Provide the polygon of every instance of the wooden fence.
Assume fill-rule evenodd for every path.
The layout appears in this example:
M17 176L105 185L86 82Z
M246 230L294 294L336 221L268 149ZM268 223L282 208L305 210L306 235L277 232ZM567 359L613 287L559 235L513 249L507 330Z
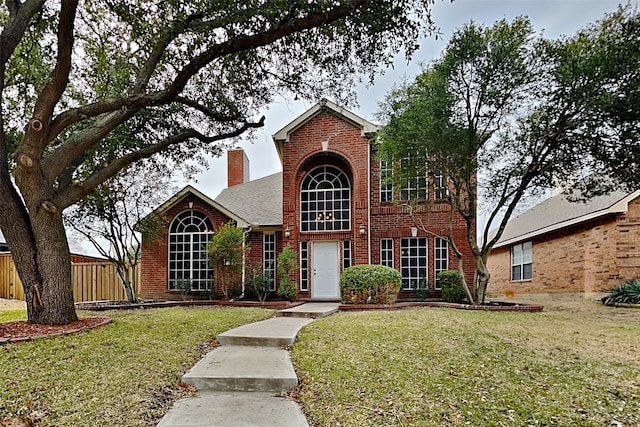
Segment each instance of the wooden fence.
M122 283L118 276L114 265L108 262L83 262L72 264L72 282L74 298L76 302L103 300L125 300L126 298ZM0 298L25 300L25 296L22 285L10 254L0 254ZM140 275L140 268L129 270L130 278L135 285L135 290L139 293Z

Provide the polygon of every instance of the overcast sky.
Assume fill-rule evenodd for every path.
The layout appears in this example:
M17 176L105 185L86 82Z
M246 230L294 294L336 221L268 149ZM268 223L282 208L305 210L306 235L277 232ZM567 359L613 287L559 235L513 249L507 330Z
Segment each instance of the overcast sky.
M398 55L393 69L386 70L384 75L377 78L374 85L370 87L362 85L357 88L357 100L359 107L350 109L355 113L375 123L374 116L380 103L395 84L406 78L412 80L421 70L420 64L426 64L440 56L453 32L471 20L478 24L490 26L495 22L504 18L510 21L519 16L528 16L537 32L541 32L545 37L554 39L564 35L574 35L576 31L601 18L607 13L617 10L619 2L614 0L456 0L452 3L438 0L433 9L433 17L442 34L437 40L432 36L421 41L421 47L407 64L403 54ZM237 146L244 149L250 161L250 179L256 179L281 171L282 167L273 143L272 135L315 104L318 100L301 100L295 101L280 98L267 110L260 113L266 116L265 126L259 130L255 141L241 141ZM227 179L226 166L226 154L219 158L212 159L208 170L197 176L195 181L185 182L181 181L176 184L181 188L184 184L190 184L214 199L226 186ZM632 5L637 8L639 1L633 0Z

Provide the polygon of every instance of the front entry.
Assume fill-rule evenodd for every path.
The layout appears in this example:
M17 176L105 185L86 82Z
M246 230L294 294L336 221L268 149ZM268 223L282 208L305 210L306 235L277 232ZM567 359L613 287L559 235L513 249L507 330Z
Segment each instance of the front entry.
M336 299L340 297L339 292L339 247L338 242L314 242L312 249L312 265L313 271L312 294L312 298L327 299Z

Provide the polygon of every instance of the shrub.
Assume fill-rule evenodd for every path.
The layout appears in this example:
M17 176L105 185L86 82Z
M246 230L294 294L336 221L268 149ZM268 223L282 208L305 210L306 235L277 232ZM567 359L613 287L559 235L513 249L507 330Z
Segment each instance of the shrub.
M283 298L293 301L297 300L297 285L291 278L291 276L298 268L297 260L298 256L297 252L293 250L289 244L286 245L278 256L277 265L280 277L280 281L278 289L278 294Z
M341 276L340 283L341 298L343 303L364 304L391 304L396 301L401 285L401 274L396 270L389 267L378 265L357 265L345 269Z
M624 282L618 286L610 290L608 295L601 299L605 305L626 304L640 304L640 279L631 279Z
M186 300L192 289L192 281L190 280L179 280L176 285L181 295L182 301Z
M459 270L449 270L438 273L438 278L442 287L442 294L443 300L447 302L460 303L466 300L467 296L462 283L462 279Z
M244 244L244 231L236 227L233 223L229 222L224 224L217 230L212 239L207 245L207 249L214 266L214 276L222 291L225 299L233 299L242 294L240 283L241 281L240 276L242 269L245 255L249 252L249 246ZM212 286L212 297L215 290Z
M270 274L264 273L260 267L252 267L249 268L246 280L246 284L249 291L253 293L262 304L265 301L271 292L271 287L272 279Z
M429 287L428 282L427 280L423 278L419 283L417 287L415 292L416 298L419 301L426 301L430 296L430 291Z

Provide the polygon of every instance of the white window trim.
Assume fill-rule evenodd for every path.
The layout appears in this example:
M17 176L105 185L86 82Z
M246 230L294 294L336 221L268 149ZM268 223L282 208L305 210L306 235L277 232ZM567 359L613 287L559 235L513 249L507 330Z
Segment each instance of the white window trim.
M529 241L516 244L511 246L510 251L510 281L517 282L528 281L532 280L533 274L533 250L531 241ZM531 266L531 277L524 278L524 268L527 264ZM514 279L513 270L514 267L520 267L520 279ZM518 248L520 249L520 259L516 260L514 255L514 251Z
M380 261L381 265L385 265L394 269L395 262L394 257L394 242L392 238L384 238L380 240ZM385 260L383 255L385 251L390 253L390 259ZM383 241L390 243L390 247L383 248ZM384 261L387 261L386 265Z
M449 270L449 246L447 240L439 237L434 238L434 290L441 290L442 287L438 280L438 273ZM446 268L442 269L438 269L437 265L439 261L446 263ZM438 257L438 249L445 251L444 257ZM445 246L438 246L442 244Z
M270 288L271 292L276 290L276 271L277 267L276 256L276 238L275 233L263 233L263 273L265 274L269 273L271 278ZM271 268L267 266L268 261L272 263L272 267ZM272 249L267 249L268 245L272 246Z

